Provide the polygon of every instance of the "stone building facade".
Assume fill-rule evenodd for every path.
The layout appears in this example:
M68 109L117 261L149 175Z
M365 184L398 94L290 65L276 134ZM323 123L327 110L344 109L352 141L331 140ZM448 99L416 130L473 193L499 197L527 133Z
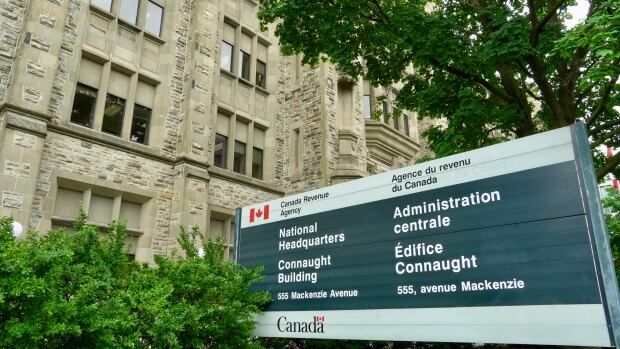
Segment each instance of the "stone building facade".
M0 181L1 199L0 216L10 215L25 226L43 230L69 226L82 207L93 223L104 226L114 218L128 222L128 252L140 261L152 261L154 254L168 254L175 246L178 227L196 225L211 236L221 236L231 248L233 244L233 216L235 208L388 170L411 162L420 148L417 116L411 112L386 121L377 121L393 109L389 101L398 92L396 87L374 87L362 79L352 79L327 63L314 68L302 66L299 57L282 57L272 32L261 32L256 17L259 5L251 0L0 0Z

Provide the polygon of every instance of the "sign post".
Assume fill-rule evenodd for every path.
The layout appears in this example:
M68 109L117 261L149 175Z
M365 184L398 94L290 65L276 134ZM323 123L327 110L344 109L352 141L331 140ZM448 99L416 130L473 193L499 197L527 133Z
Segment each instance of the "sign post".
M236 218L238 263L250 267L265 266L265 278L254 288L269 291L273 300L266 312L257 318L256 335L277 337L503 343L599 346L616 346L620 321L617 284L611 258L585 131L581 124L396 170L239 209Z

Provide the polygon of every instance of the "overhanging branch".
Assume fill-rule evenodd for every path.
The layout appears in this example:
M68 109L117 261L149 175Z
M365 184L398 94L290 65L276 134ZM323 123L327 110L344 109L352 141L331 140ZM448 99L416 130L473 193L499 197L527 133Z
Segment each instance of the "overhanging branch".
M559 0L549 11L542 20L533 27L531 36L530 41L531 45L535 47L542 32L547 23L551 20L556 13L558 9L566 3L566 0Z
M606 133L604 133L597 135L598 139L595 141L591 143L591 147L595 148L601 145L605 144L605 141L612 138L620 135L620 127L617 128L612 130Z
M481 85L491 93L508 103L512 103L512 98L502 90L493 85L488 81L483 78L464 71L458 68L444 64L433 58L430 58L429 61L434 67L441 69L447 72L467 80L475 82Z
M600 180L604 178L607 174L611 172L617 167L620 165L620 151L613 156L607 159L607 161L597 170L596 175L598 180Z

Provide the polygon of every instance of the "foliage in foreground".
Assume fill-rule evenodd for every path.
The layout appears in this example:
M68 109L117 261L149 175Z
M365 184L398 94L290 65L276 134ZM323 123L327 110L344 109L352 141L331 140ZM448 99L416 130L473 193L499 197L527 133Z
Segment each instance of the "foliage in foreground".
M283 54L303 54L303 63L315 64L327 59L351 76L363 75L377 85L387 86L399 81L404 84L396 100L399 108L418 111L423 117L440 118L447 121L447 126L432 127L426 135L435 153L440 157L477 148L517 137L522 137L582 121L586 124L593 150L599 146L620 147L620 54L620 3L616 0L588 0L590 7L585 22L571 28L567 25L570 18L569 6L574 5L574 0L507 1L385 0L262 0L259 16L262 25L274 24ZM599 179L609 172L620 176L620 153L608 158L598 156L597 175Z
M261 270L244 268L224 260L224 247L217 242L203 241L204 257L200 257L195 244L200 234L196 229L179 232L179 242L185 256L156 257L156 268L130 261L123 251L126 227L117 222L110 224L110 234L103 234L94 226L85 224L86 218L83 214L71 233L60 230L50 231L47 235L29 232L26 240L16 240L11 236L11 218L0 219L0 334L0 348L192 348L251 348L260 346L250 337L253 326L252 315L260 311L269 299L267 294L248 291L250 285L261 277Z
M611 210L611 213L605 214L605 218L609 236L609 241L614 262L617 277L620 281L620 192L614 188L608 188L607 192L607 196L602 199L603 206Z

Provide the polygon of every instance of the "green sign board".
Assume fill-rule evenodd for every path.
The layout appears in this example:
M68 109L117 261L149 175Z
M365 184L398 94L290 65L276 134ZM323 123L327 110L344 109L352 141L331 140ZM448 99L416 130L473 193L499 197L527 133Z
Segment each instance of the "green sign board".
M617 342L618 292L596 189L590 155L583 126L577 125L341 184L291 196L239 209L237 215L237 254L239 263L246 266L265 266L265 278L254 288L269 291L273 300L266 312L257 318L257 335L284 337L503 343L612 346Z

